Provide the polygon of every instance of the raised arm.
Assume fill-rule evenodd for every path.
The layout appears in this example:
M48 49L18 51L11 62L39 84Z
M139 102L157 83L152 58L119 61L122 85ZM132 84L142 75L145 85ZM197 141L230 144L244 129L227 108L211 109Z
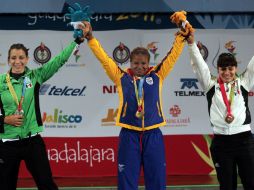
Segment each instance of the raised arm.
M187 40L189 49L188 47L191 63L193 70L197 77L202 87L205 91L208 91L210 89L211 83L211 74L209 68L207 64L204 60L194 40L194 34L192 33Z
M113 60L107 54L99 42L95 37L93 37L91 24L87 22L84 22L84 23L86 27L83 31L83 33L87 33L85 37L87 39L88 43L89 46L93 53L99 61L109 77L115 84L117 81L123 73L123 72ZM88 27L88 31L87 29Z
M253 56L249 63L245 72L241 75L243 84L247 89L248 91L253 87L254 83L254 56Z
M67 62L77 44L76 42L73 42L69 44L63 51L53 58L48 62L41 67L35 70L34 71L36 76L39 83L43 83L44 82L54 75L59 69L61 67Z
M176 24L180 29L180 30L181 31L177 32L173 46L169 52L165 57L161 63L156 66L155 71L157 71L158 75L164 80L169 73L173 68L177 60L181 54L184 47L184 42L187 37L192 33L195 31L191 24L188 22L186 17L187 13L188 12L182 11L178 11L180 12L176 12L172 15L170 17L171 22Z
M163 81L166 77L170 72L173 68L177 60L181 54L184 47L185 41L184 43L185 36L184 38L181 34L177 34L179 35L176 35L175 40L173 46L166 56L164 58L161 63L158 64L155 68L155 70L162 79Z

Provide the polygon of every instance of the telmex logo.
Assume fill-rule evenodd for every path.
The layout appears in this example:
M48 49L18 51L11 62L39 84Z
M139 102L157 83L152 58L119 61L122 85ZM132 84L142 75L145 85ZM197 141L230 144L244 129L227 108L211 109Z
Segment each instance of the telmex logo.
M194 78L183 78L179 80L181 81L179 82L183 82L182 83L181 89L185 89L186 88L191 89L193 87L196 89L198 89L198 87L196 83L198 82L198 80Z
M72 88L68 86L61 88L54 86L49 85L51 84L43 84L40 88L40 95L44 95L57 96L85 96L84 92L86 88L86 86L84 86L81 88Z
M118 109L116 109L110 108L109 110L108 108L107 116L101 120L102 126L110 126L115 125L115 118L117 117Z
M117 86L115 85L103 85L102 90L104 95L105 94L114 94L118 92L117 90Z
M182 83L181 87L182 91L174 91L175 95L178 96L205 96L205 92L204 91L200 91L196 90L199 89L197 85L198 81L196 78L184 78L180 79L181 84ZM195 89L192 91L186 91L189 89Z

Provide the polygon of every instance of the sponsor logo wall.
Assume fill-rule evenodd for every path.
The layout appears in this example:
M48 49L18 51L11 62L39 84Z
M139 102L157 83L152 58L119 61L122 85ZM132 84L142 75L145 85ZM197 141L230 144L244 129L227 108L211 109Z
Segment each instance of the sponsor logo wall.
M52 78L42 85L40 92L41 115L44 122L45 131L41 134L46 140L48 155L55 176L104 176L117 175L117 147L120 128L114 125L118 107L118 100L117 89L107 76L101 66L85 43L80 47L79 57L73 55L65 65ZM212 162L209 155L209 147L212 131L209 120L205 93L192 70L186 46L183 53L172 71L164 82L163 93L163 112L167 125L161 128L165 136L168 174L214 174ZM98 38L108 54L117 61L119 66L125 70L129 64L129 51L138 46L148 47L151 57L151 65L156 65L160 62L170 49L174 40L175 28L165 30L122 30L94 32L94 35ZM216 61L219 53L230 52L235 54L239 64L239 73L243 72L253 55L254 29L222 30L201 30L196 31L196 38L199 43L200 50L210 69L212 74L216 74ZM8 31L0 30L0 35L5 37L0 39L0 65L1 73L8 71L7 56L9 46L14 43L23 43L29 48L30 58L29 68L39 68L43 63L38 64L40 59L42 63L49 55L53 57L72 41L72 33L65 31ZM249 107L252 114L254 114L253 101L254 94L253 89L249 94ZM26 170L22 168L21 177L25 177L28 175ZM146 82L153 85L149 78ZM47 57L43 57L45 52Z

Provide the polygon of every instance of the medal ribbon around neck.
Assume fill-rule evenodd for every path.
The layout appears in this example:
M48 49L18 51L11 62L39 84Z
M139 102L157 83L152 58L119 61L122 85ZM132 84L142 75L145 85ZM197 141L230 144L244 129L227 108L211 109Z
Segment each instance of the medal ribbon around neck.
M143 95L143 86L145 77L140 77L140 78L138 86L135 77L134 80L134 85L135 93L138 105L138 111L142 111Z
M24 99L26 89L26 85L27 81L26 83L27 78L25 76L23 83L22 89L22 93L20 101L18 103L18 98L16 93L11 83L9 71L6 76L6 79L7 85L12 96L14 100L18 107L18 111L21 111L22 110L22 106Z
M232 104L234 99L234 95L235 81L231 86L229 97L229 101L227 98L225 87L223 82L221 78L219 78L218 81L220 86L221 92L223 99L225 106L226 104L227 111L227 115L232 116L231 109L230 105L231 106Z

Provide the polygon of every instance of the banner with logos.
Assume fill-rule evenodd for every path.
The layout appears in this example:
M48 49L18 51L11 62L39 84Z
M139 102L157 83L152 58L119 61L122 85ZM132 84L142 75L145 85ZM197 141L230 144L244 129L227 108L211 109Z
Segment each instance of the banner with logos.
M44 83L40 90L40 97L41 113L44 124L45 130L42 134L45 138L47 144L49 158L54 169L53 173L59 176L82 176L105 175L116 175L117 139L120 129L114 125L117 112L118 102L117 90L115 86L106 75L100 64L90 50L86 43L81 45L79 53L71 58L53 77ZM167 125L161 128L165 136L165 141L167 145L167 157L168 165L167 172L171 174L195 174L199 173L206 174L210 173L210 169L201 170L199 165L207 165L207 159L201 157L203 151L210 151L201 147L206 147L210 143L204 135L212 135L208 114L205 94L192 70L186 45L184 50L175 67L164 82L163 93L163 110ZM129 51L138 46L148 47L151 57L151 66L158 64L170 49L174 40L175 29L167 29L165 30L122 30L94 32L94 36L100 41L105 50L117 63L122 68L127 68L129 64ZM47 60L55 56L73 40L72 33L65 31L49 31L45 30L25 31L21 30L9 31L0 30L0 66L1 74L9 69L7 62L8 49L12 43L22 43L29 49L30 61L28 66L35 69L40 67ZM243 72L253 55L254 29L223 30L207 30L196 30L196 40L201 52L213 75L217 75L216 62L219 52L230 52L236 55L239 73ZM252 116L254 112L253 103L254 91L250 91L249 96L249 106ZM190 165L183 166L187 162L179 163L188 154ZM70 169L80 166L80 170ZM188 170L194 166L196 170ZM194 142L199 139L199 145ZM196 153L189 154L192 150Z
M107 14L94 14L90 17L92 26L93 26L93 31L117 30L130 29L148 29L153 30L158 29L173 29L177 26L170 21L169 17L173 14L169 12L163 13L149 13L145 12L143 13L129 13ZM0 14L0 23L4 23L0 25L0 30L45 30L68 31L72 31L73 27L70 25L71 19L66 17L64 14L44 13L31 13L29 14ZM220 13L209 14L207 13L188 13L187 17L192 26L197 29L253 29L254 27L253 18L254 20L254 12L249 12L233 13L231 12L226 14Z

